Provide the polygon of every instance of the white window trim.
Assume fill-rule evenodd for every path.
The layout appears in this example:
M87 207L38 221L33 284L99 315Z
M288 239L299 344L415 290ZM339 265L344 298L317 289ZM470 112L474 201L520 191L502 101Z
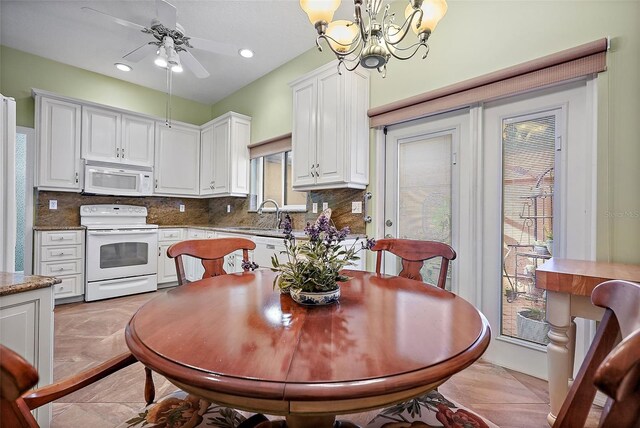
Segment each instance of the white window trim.
M258 177L260 177L258 186L257 187L257 194L256 209L249 209L248 213L257 213L257 208L264 200L264 155L250 160L258 160L258 164L256 169ZM307 205L295 205L287 204L279 207L280 212L297 213L307 213ZM283 176L281 191L282 191L283 199L286 192L286 179L285 181L286 173L286 159L283 159L282 166L282 178ZM262 212L276 212L276 208L271 206L263 208ZM288 150L286 151L272 154L282 154L292 151Z

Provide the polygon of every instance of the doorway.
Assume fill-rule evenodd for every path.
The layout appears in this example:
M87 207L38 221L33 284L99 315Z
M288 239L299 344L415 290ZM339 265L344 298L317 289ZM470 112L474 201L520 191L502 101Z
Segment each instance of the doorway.
M33 181L35 142L35 133L34 128L16 127L15 166L16 223L15 264L15 271L32 274L33 210L34 192Z

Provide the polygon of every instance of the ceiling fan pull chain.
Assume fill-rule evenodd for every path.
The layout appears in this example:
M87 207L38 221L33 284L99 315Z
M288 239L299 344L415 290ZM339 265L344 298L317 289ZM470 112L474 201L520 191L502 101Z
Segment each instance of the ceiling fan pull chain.
M167 67L167 90L166 113L166 117L165 124L171 129L171 107L172 85L172 72L170 67Z

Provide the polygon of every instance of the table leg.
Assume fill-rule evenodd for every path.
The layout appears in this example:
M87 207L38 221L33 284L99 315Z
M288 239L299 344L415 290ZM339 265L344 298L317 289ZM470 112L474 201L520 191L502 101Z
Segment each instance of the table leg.
M547 296L547 321L550 325L550 330L548 335L550 342L547 346L548 370L549 380L550 412L547 418L548 424L553 425L568 391L568 381L572 374L572 368L569 363L573 360L569 348L570 344L569 331L571 323L570 306L570 294L564 293L552 292L548 291Z
M333 428L335 420L335 415L310 416L294 415L289 415L286 417L287 427L290 428Z

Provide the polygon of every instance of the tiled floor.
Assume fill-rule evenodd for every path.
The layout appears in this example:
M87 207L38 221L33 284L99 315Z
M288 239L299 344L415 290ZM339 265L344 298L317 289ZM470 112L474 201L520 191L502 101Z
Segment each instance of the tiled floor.
M139 306L160 292L126 297L90 303L67 304L55 308L54 380L56 381L85 369L127 350L124 340L124 328L129 319ZM454 376L438 389L449 398L476 411L501 427L534 427L547 428L546 417L549 410L547 382L480 361ZM143 399L144 369L137 363L93 385L54 402L52 427L112 427L134 416L134 411L144 407ZM155 373L154 378L158 397L176 389L173 385ZM376 412L346 417L357 424L366 424ZM597 419L588 421L588 426L597 426Z

